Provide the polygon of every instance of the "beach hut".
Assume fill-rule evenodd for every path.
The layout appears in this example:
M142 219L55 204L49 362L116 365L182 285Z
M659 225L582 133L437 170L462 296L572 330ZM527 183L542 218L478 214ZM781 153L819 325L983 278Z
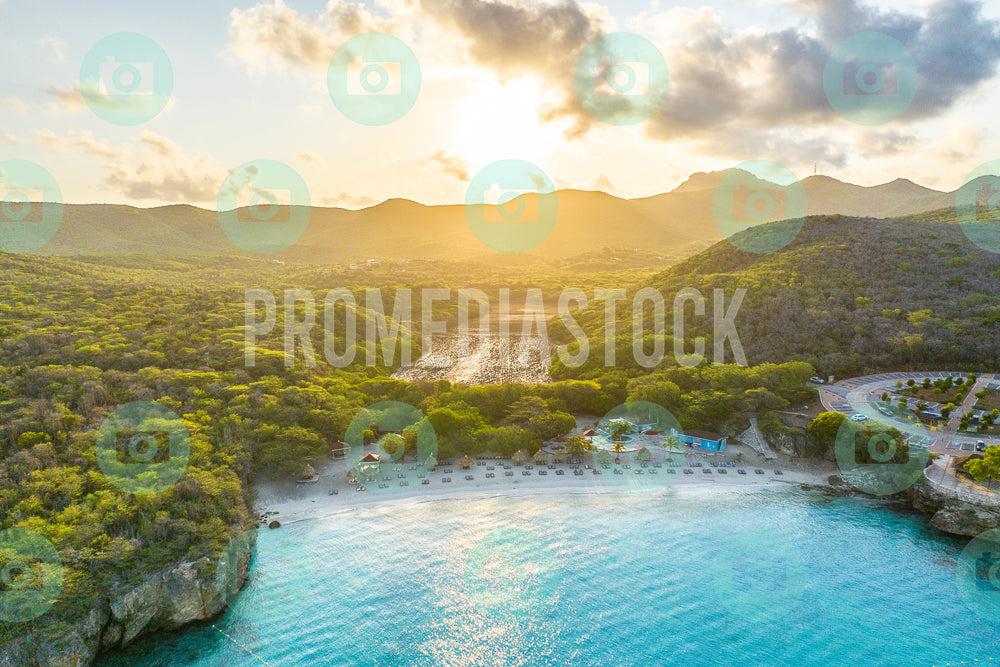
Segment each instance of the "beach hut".
M512 457L513 464L521 466L524 465L528 457L527 453L524 449L519 449Z
M337 458L344 458L347 447L346 443L339 441L334 441L330 446L331 457L336 459Z
M315 469L310 464L306 464L300 477L300 480L310 480L314 478L317 474Z
M349 474L356 480L365 483L374 481L379 476L380 457L376 454L369 453L362 457L358 463L354 467L349 470Z
M650 451L644 446L636 452L636 459L639 461L649 461L651 457Z
M585 437L590 438L594 437L597 433L594 429L587 429L581 434Z
M461 457L458 461L458 465L464 469L468 469L475 465L475 460L466 454Z
M567 453L563 448L562 450L556 451L554 455L554 463L565 463L567 459Z
M547 462L547 453L540 449L533 455L534 462L538 465L545 465Z

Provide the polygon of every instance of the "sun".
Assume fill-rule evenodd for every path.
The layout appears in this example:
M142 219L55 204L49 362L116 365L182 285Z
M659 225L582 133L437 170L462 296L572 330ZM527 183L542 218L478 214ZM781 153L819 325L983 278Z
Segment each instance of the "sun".
M544 122L539 117L544 95L539 81L529 78L522 78L500 83L494 80L473 86L457 109L459 121L457 136L459 154L476 170L496 161L504 159L518 159L537 164L553 152L555 143L559 141L560 131L554 124Z

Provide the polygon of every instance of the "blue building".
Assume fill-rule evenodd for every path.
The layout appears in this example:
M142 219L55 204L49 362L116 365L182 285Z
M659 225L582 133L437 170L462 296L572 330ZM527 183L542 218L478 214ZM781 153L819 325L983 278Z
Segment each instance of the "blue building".
M726 449L726 438L716 433L698 430L688 430L683 433L678 434L675 429L671 429L671 435L677 436L681 444L713 451L721 451Z

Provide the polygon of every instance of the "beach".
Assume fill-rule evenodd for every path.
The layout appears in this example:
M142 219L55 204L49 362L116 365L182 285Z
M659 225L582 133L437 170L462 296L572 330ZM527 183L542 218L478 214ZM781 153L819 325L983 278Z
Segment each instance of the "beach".
M642 494L669 493L671 488L696 486L721 490L786 485L827 485L829 476L840 473L834 462L794 459L780 454L778 461L767 461L748 448L733 446L722 454L686 449L686 459L673 468L668 465L665 452L654 450L652 459L644 465L623 454L620 463L605 467L592 462L589 456L579 464L516 465L509 459L484 458L467 470L454 463L440 464L430 471L410 460L404 463L382 463L377 480L362 484L349 482L345 459L327 460L316 465L317 475L312 482L261 480L256 485L255 510L266 523L276 520L283 524L324 517L347 510L380 504L554 494ZM733 462L739 452L744 455L742 463L721 467L720 462Z

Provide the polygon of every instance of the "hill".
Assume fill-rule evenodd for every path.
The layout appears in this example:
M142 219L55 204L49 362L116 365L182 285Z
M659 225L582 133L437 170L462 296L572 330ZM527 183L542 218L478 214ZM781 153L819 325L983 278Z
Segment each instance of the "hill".
M655 196L626 200L601 192L563 190L558 192L559 216L552 234L534 250L518 255L502 255L486 248L468 229L463 205L428 206L407 200L392 199L366 209L313 208L308 226L296 245L268 257L284 261L320 264L358 263L373 258L392 261L435 258L484 260L507 265L541 261L578 259L607 248L612 256L629 253L641 255L646 264L678 261L722 239L711 214L714 189L723 172L695 174L675 190ZM214 211L183 205L144 209L124 205L65 205L63 225L52 240L40 251L44 254L63 255L156 254L249 256L224 235ZM803 180L810 214L836 214L887 217L924 213L951 206L955 195L931 190L901 179L874 187L861 187L818 175ZM777 189L775 184L757 180L755 187Z
M996 369L1000 364L1000 255L981 250L966 239L959 226L923 216L886 220L837 216L809 217L796 240L780 251L761 255L747 253L724 241L642 283L664 294L666 333L672 331L674 295L684 288L695 287L710 300L716 287L724 289L728 304L739 287L747 290L735 322L748 363L804 361L813 365L821 376L855 374L891 369L920 368ZM605 343L603 304L591 302L589 310L577 316L592 345L589 362L576 370L554 362L554 378L595 378L608 370L600 367ZM617 304L617 367L632 373L644 372L633 360L631 330L632 299ZM712 352L713 303L709 300L704 317L687 312L686 349L692 351L694 337L705 336L707 351ZM674 366L672 339L666 335L666 366ZM652 310L647 311L645 322L651 322Z

